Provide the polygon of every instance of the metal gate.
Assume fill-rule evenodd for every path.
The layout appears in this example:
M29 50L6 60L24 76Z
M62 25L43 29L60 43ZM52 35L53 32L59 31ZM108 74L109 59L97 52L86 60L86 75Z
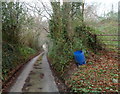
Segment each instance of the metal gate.
M97 38L106 46L104 47L108 47L108 49L116 51L118 51L119 47L119 45L118 45L120 41L118 38L120 35L116 34L97 34ZM117 39L102 39L99 37L117 37ZM103 43L103 41L104 41L104 42ZM109 42L109 43L108 44L108 42Z

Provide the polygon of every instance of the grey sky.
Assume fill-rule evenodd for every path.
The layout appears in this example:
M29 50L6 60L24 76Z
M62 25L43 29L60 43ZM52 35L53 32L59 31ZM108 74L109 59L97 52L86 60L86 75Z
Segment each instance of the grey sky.
M110 11L112 7L112 3L114 7L114 11L118 12L116 11L118 11L118 3L120 0L85 0L86 3L91 4L96 2L96 3L100 4L100 7L97 9L99 9L98 12L99 15L102 15L104 12L105 10L106 13Z
M97 9L98 15L103 15L104 13L105 11L105 13L109 12L112 8L112 3L114 7L114 11L116 11L117 13L118 9L118 3L120 0L83 0L86 2L84 3L90 4L97 3L98 4L98 8ZM36 0L21 0L19 1L32 2L36 2ZM39 0L45 2L50 2L50 0ZM72 0L72 1L76 1L77 0ZM63 0L59 0L61 1ZM81 0L78 0L79 1Z

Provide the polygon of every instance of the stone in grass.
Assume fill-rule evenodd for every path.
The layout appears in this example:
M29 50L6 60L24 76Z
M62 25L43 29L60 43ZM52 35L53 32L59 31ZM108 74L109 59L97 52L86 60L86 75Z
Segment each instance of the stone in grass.
M114 83L118 83L118 79L112 79L113 84Z

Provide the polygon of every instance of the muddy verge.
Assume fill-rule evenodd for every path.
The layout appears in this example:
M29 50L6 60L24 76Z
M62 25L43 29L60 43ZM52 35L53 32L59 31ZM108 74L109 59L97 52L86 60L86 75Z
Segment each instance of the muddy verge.
M76 66L75 62L70 62L70 63L66 70L65 71L63 76L61 78L60 73L57 72L54 68L51 63L51 59L47 56L48 61L51 69L52 71L52 73L55 79L55 81L59 90L59 92L69 92L72 90L64 83L66 83L65 79L71 78L70 77L72 74L73 73L77 70L77 64Z

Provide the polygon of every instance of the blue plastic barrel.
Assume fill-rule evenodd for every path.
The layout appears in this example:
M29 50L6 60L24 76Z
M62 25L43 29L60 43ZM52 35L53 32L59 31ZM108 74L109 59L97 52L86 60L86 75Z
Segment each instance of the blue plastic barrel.
M84 57L84 52L82 51L77 51L75 52L74 53L75 61L79 64L77 65L81 65L86 64L85 55Z

